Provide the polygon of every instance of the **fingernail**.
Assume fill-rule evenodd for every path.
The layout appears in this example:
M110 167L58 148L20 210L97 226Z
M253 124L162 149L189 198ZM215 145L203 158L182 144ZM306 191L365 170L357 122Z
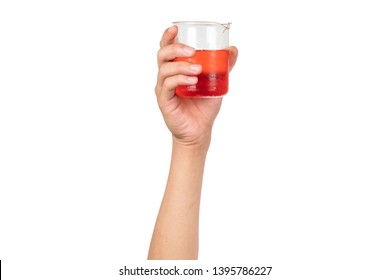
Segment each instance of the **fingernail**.
M196 83L197 81L197 77L187 77L187 81L190 83Z
M194 54L195 50L193 48L189 47L184 47L183 50L183 54L187 56L190 56Z
M168 28L168 32L171 32L171 34L174 30L175 26L172 26Z
M197 64L193 64L189 66L191 67L190 68L191 72L196 73L200 72L201 70L201 65Z

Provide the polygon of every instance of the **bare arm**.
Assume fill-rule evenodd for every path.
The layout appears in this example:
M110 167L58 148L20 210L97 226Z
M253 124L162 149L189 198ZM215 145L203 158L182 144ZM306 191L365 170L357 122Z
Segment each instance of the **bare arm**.
M222 98L212 99L184 99L175 95L175 88L180 85L196 84L197 80L196 75L201 72L201 66L191 64L187 62L171 62L176 57L189 57L193 55L195 50L180 44L174 44L173 40L178 32L175 26L166 30L160 43L161 48L158 54L159 73L155 90L159 106L165 121L172 134L173 139L171 164L165 191L155 226L150 246L148 259L197 259L198 253L198 232L200 199L205 161L211 138L212 126L221 106ZM238 53L236 47L230 47L230 69L234 66Z
M156 223L150 247L149 255L149 259L197 259L198 253L198 236L199 210L202 182L208 144L197 146L184 146L174 140L172 150L172 157L170 170L167 185Z

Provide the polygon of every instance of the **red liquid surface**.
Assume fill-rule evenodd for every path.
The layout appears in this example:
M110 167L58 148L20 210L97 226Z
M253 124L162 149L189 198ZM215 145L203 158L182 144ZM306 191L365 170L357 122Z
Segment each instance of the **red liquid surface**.
M219 97L225 95L228 91L228 60L229 50L198 50L192 58L177 58L173 61L186 61L195 64L202 64L202 72L198 76L198 81L196 85L186 86L179 86L176 90L177 96L194 98L199 97Z

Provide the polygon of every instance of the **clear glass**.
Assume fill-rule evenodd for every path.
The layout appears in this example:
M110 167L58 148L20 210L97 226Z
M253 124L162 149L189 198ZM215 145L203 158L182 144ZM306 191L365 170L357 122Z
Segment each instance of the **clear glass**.
M176 90L176 94L181 97L198 98L223 97L228 91L229 78L228 63L229 53L228 49L229 45L229 29L231 23L223 24L215 22L199 21L182 21L173 23L178 27L178 34L176 37L175 42L184 44L192 47L196 49L196 53L193 57L187 58L179 57L173 61L186 61L195 64L202 64L202 71L198 76L198 84L189 86L179 86Z

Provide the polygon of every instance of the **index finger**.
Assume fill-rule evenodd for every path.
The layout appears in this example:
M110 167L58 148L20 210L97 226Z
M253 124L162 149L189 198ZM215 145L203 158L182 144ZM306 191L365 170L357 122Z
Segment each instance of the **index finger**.
M174 39L176 36L178 31L177 26L174 25L165 30L165 31L160 42L160 47L163 47L172 43L173 43Z

